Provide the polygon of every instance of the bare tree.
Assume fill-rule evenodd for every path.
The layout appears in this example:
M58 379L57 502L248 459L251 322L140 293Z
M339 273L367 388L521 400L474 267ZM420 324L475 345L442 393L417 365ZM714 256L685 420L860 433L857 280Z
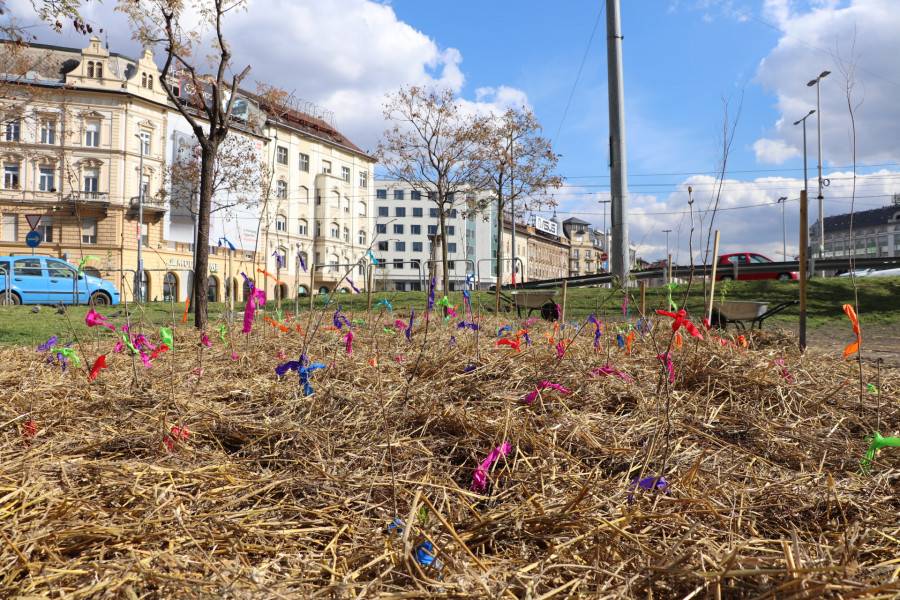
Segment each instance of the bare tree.
M449 291L447 219L457 197L479 186L482 180L478 148L483 138L484 119L464 113L450 90L439 91L413 86L401 90L390 96L384 107L384 117L394 123L385 133L376 154L390 176L405 183L415 190L426 195L438 208L440 231L443 290Z
M513 208L516 201L527 199L529 209L553 202L550 192L562 186L562 178L554 174L558 161L558 155L553 152L550 140L541 136L541 127L533 113L527 109L509 108L502 114L487 121L480 151L482 158L479 162L484 182L484 191L489 190L494 196L486 202L495 206L497 211L497 234L498 244L496 256L497 266L496 309L499 313L500 297L500 287L503 281L503 239L504 217L508 206L513 224L516 218ZM480 208L487 208L483 203Z
M190 4L184 0L121 0L117 9L126 14L134 27L136 38L146 46L164 45L165 62L161 71L161 85L180 114L188 121L200 147L200 177L196 251L192 294L195 326L202 329L206 328L208 304L207 291L210 224L217 158L220 146L228 135L232 124L232 108L241 82L251 69L247 65L239 74L233 74L231 69L232 55L223 32L223 19L228 13L244 8L246 0L196 0ZM197 52L203 45L195 26L189 30L181 24L187 10L191 10L200 18L199 30L208 29L212 35L209 45L212 75L205 75ZM176 73L185 77L177 94L169 79Z

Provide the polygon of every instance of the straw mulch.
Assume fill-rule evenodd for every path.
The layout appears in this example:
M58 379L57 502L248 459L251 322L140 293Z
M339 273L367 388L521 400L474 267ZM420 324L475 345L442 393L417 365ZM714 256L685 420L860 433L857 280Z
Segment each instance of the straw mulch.
M282 332L259 320L248 337L233 329L226 348L212 329L213 348L205 348L185 325L176 333L176 347L146 368L125 353L111 354L114 337L99 335L78 341L86 364L108 351L109 368L89 383L84 366L64 372L30 348L0 350L0 597L103 598L445 598L705 598L887 598L900 596L900 449L883 449L868 475L859 471L868 433L899 434L898 372L881 371L879 395L860 393L856 363L825 356L798 356L792 338L770 333L750 335L748 349L707 337L673 351L676 380L668 387L658 356L673 337L667 318L656 323L653 334L636 337L631 355L618 348L611 324L594 350L592 325L564 327L556 336L575 338L561 360L548 340L550 325L535 322L521 352L495 344L498 321L485 318L478 334L433 319L426 330L418 315L411 342L382 328L400 315L371 313L368 326L356 325L352 356L328 314L307 347L310 358L329 366L312 374L313 396L304 397L295 372L277 379L273 367L299 355L305 336ZM473 473L489 452L508 440L512 450L493 465L485 492L471 490ZM668 489L630 493L632 479L664 475ZM520 399L544 379L567 387L570 395L547 388L529 406ZM589 373L606 362L636 378L634 382ZM427 567L415 557L428 540L437 559ZM188 438L172 441L172 426L188 428ZM864 382L876 382L875 367L865 367Z

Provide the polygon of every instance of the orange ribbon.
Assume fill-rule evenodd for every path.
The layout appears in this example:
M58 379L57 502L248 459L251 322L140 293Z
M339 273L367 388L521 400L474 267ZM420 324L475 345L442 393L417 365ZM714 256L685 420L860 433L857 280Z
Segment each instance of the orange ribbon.
M853 331L856 337L856 341L847 345L843 351L843 357L846 358L855 353L859 352L861 341L861 334L859 321L853 306L849 304L843 304L843 310L850 320L853 326Z
M280 280L278 280L276 276L273 275L266 270L262 268L258 268L257 271L261 273L267 278L274 280L277 284L283 284L284 282Z
M674 344L676 349L681 349L683 345L683 340L682 336L680 332L676 332L674 338Z
M282 332L286 333L290 331L289 327L278 322L274 319L268 316L264 317L264 321L268 323L273 327L278 328Z
M626 355L631 355L632 344L636 337L634 330L632 329L626 337Z

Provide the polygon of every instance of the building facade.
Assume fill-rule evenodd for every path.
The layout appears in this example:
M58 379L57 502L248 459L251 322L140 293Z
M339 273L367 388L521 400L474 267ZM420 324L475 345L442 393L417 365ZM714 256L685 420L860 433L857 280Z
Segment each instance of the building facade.
M375 289L410 291L426 289L427 282L432 273L441 281L441 246L433 243L440 230L438 206L428 196L428 192L415 189L403 182L379 179L375 184L375 198L376 218L373 250L380 264L375 270ZM451 200L452 206L446 218L448 245L448 268L451 289L463 289L467 274L473 274L484 288L496 281L491 266L491 216L473 212L476 193L467 193Z
M146 51L138 61L110 52L94 36L82 50L35 44L24 48L23 72L2 74L3 131L0 137L4 179L0 194L0 254L31 252L24 244L29 227L25 216L41 217L37 227L44 237L36 253L60 257L76 264L86 258L87 271L111 280L127 298L133 298L139 238L142 243L143 273L141 278L147 300L186 300L191 288L196 215L195 183L177 178L173 166L181 155L190 157L197 147L191 129L164 92L152 54ZM331 291L346 270L342 265L356 265L364 258L373 230L371 186L374 160L341 135L330 123L291 106L281 110L273 118L260 98L240 92L234 104L234 127L226 143L246 144L250 161L260 162L260 174L253 189L248 186L236 203L233 187L216 191L212 215L209 298L220 301L230 294L241 299L242 271L272 294L287 298L299 292ZM10 44L2 43L0 52L11 52ZM251 123L246 116L255 111L258 118ZM142 227L139 223L139 202L142 206ZM358 288L366 278L358 275Z
M900 256L900 194L895 194L891 205L875 209L857 212L852 215L853 237L851 242L850 235L851 214L833 215L824 219L825 239L825 257L887 257ZM816 256L819 248L818 236L819 230L818 221L810 228L810 256Z
M570 245L569 268L569 276L577 276L602 273L607 270L604 265L605 241L602 233L592 228L589 223L576 217L572 217L563 221L562 226Z

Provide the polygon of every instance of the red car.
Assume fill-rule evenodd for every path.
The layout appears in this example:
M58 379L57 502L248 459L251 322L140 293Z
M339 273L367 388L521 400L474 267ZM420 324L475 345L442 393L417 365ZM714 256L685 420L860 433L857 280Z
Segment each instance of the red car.
M741 280L754 280L775 279L781 281L798 280L798 273L796 272L774 270L770 271L756 271L742 270L741 266L773 263L774 261L764 255L753 253L733 253L720 256L716 276L716 281L737 279ZM736 266L737 277L735 277L735 268Z

